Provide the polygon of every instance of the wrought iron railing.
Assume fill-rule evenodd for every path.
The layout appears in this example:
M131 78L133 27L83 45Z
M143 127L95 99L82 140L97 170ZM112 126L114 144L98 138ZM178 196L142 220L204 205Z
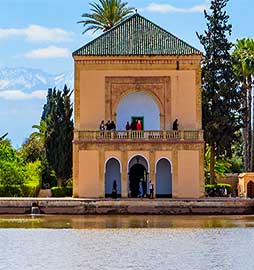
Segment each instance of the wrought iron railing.
M142 131L103 131L82 130L75 131L75 139L85 141L120 141L124 140L129 141L174 141L203 141L203 130L194 131L190 130L170 131L161 131L163 130L156 131L152 130Z

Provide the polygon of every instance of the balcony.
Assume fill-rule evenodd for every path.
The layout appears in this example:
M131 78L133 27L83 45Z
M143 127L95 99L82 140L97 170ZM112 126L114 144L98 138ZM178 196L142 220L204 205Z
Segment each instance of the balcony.
M103 131L81 130L75 130L75 140L82 141L87 142L85 141L94 142L132 142L136 141L145 142L179 142L184 141L189 142L194 141L203 142L203 130L196 130L194 131L190 130L168 131L150 131L152 130L144 131L107 131L101 132Z

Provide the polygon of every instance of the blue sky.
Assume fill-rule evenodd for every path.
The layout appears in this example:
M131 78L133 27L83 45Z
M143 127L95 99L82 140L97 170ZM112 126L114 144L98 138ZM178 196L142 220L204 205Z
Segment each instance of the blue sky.
M69 1L55 0L0 0L0 68L11 67L21 67L37 68L50 73L59 73L73 70L73 61L71 55L72 52L83 45L96 36L91 33L82 36L83 26L77 23L81 18L81 13L89 11L89 2L94 1L80 0ZM195 47L202 50L196 35L196 31L200 33L204 31L206 23L203 12L204 8L210 5L208 0L129 0L129 5L138 9L139 13L158 24L170 32L183 39ZM14 146L19 146L31 130L31 125L38 122L42 108L41 107L45 100L31 99L25 101L19 100L7 101L0 96L0 134L10 130L12 131L9 136L13 141ZM253 12L254 8L254 1L250 0L230 0L227 7L227 11L230 16L230 21L233 26L233 33L231 39L234 42L237 38L250 37L254 37L252 23ZM22 121L26 121L26 126L22 128ZM18 118L17 112L22 112Z

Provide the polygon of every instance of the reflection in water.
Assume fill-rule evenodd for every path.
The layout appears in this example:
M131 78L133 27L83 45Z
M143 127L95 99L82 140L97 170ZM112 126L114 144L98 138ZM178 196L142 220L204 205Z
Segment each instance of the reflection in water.
M13 216L8 215L4 216L0 216L0 228L41 228L70 229L68 228L77 229L101 229L120 228L124 229L131 228L223 228L246 227L254 227L254 216L177 216L155 215L148 216L146 215L116 215L108 216L104 215L96 216L92 215L88 216L48 215L40 215L36 216L24 215Z
M253 227L254 221L254 216L34 216L0 216L0 269L23 270L84 270L125 270L129 269L140 270L148 269L165 270L253 270L254 229L245 227Z

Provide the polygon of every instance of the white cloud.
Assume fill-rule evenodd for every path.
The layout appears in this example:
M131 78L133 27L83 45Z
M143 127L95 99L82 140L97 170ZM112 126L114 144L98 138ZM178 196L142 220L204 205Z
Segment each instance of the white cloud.
M19 37L25 37L28 41L35 42L50 42L54 43L67 41L71 41L72 39L73 34L72 32L68 32L60 28L47 28L42 26L36 25L30 25L26 28L0 28L0 38Z
M38 99L45 99L47 94L47 91L45 90L38 90L31 93L26 93L22 91L18 90L6 90L4 91L0 91L0 98L7 100L21 100Z
M54 46L48 46L50 47L32 50L32 51L25 54L25 57L31 59L37 59L54 58L68 58L69 56L69 52L67 48L63 48Z
M143 10L151 12L164 13L197 13L205 11L203 10L208 10L209 8L207 0L206 1L206 3L202 5L199 5L193 6L189 8L181 8L168 4L162 4L152 3L150 4L146 7L141 10Z

